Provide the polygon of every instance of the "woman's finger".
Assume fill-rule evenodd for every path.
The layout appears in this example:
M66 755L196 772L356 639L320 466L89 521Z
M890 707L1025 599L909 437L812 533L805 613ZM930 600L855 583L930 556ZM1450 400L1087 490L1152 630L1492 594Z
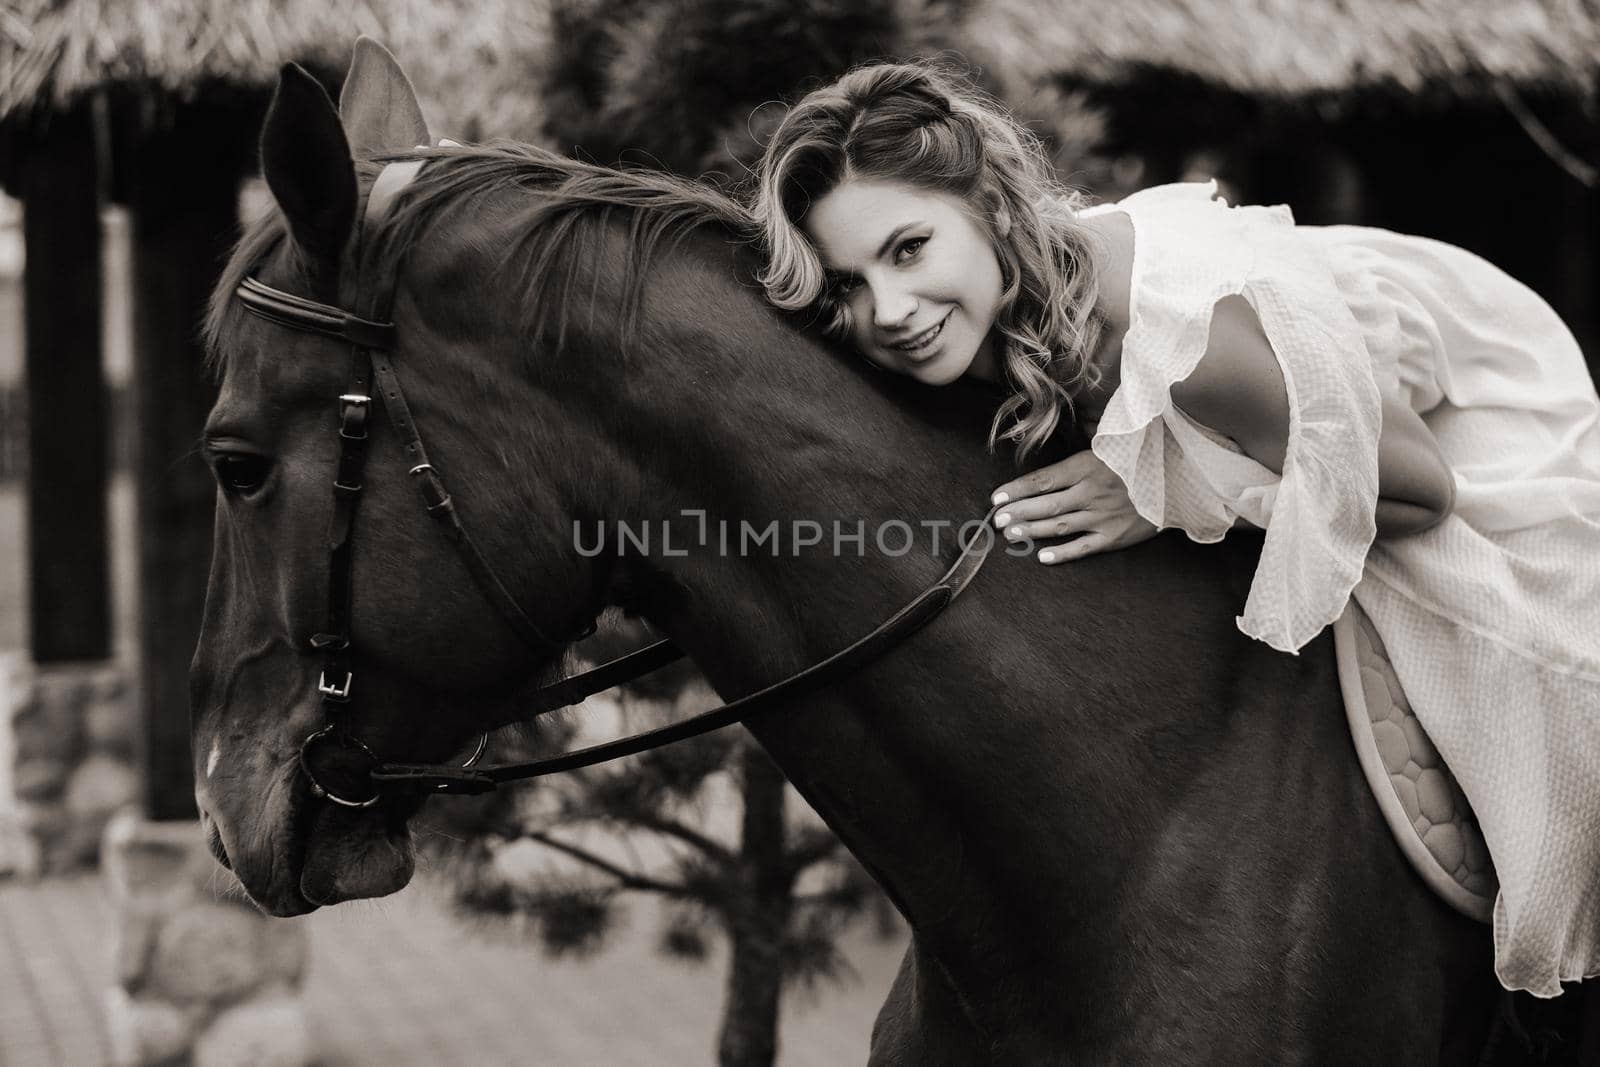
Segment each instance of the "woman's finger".
M1097 531L1092 531L1065 543L1042 549L1036 555L1040 562L1049 565L1054 565L1082 558L1105 550L1109 543L1107 538Z
M1060 491L1016 501L1001 508L995 515L995 525L1004 531L1017 523L1043 520L1069 513L1087 510L1094 492L1093 487L1085 483L1079 483Z
M1037 520L1011 523L1003 530L1006 538L1013 541L1028 539L1039 540L1072 536L1098 529L1105 517L1101 512L1077 510L1056 514Z

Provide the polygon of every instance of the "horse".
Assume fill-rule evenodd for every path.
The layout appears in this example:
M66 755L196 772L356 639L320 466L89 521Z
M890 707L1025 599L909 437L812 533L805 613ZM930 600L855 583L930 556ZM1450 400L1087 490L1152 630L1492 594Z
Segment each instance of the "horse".
M339 422L330 416L350 372L347 346L246 314L233 295L245 278L344 307L363 276L392 285L393 360L434 467L448 475L457 511L508 594L543 634L572 634L608 607L637 614L680 645L724 699L754 692L866 633L946 568L959 525L1014 468L981 445L996 397L981 385L933 390L874 368L763 301L745 211L705 183L604 168L509 144L432 147L404 73L358 56L339 105L298 68L285 68L262 131L262 171L278 206L246 229L221 277L205 324L221 386L203 441L219 483L208 597L190 682L196 796L214 851L261 909L282 917L403 888L414 870L408 827L422 800L390 797L364 808L327 803L300 771L301 741L323 725L319 652L306 642L328 610L327 555ZM744 726L887 893L913 933L867 1050L871 1064L1476 1063L1496 998L1488 933L1435 898L1406 865L1369 793L1348 738L1327 634L1293 657L1244 638L1234 626L1262 541L1245 533L1205 547L1169 531L1141 545L1052 568L997 550L959 601L894 651L810 696L752 716ZM555 638L535 656L484 598L462 558L414 500L395 412L369 419L368 464L349 577L351 643L346 728L386 759L443 760L506 716L520 694L564 669L567 645ZM850 519L846 541L728 548L693 527L754 528ZM385 159L421 166L382 218L363 225L358 211ZM591 549L601 525L637 531L674 518L676 547ZM1084 447L1075 426L1053 448Z

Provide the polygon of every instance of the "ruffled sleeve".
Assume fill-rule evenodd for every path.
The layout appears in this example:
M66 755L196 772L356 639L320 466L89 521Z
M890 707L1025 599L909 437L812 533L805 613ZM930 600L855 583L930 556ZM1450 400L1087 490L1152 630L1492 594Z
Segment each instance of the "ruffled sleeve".
M1281 651L1297 651L1343 611L1375 535L1381 397L1363 335L1316 246L1298 237L1288 208L1232 208L1215 197L1215 183L1162 186L1133 195L1116 206L1130 216L1134 232L1130 325L1123 341L1119 384L1100 421L1091 448L1125 482L1137 512L1157 526L1182 528L1196 542L1218 541L1240 516L1267 529L1260 559L1238 627ZM1207 348L1212 311L1228 295L1242 295L1256 311L1282 370L1290 409L1289 436L1281 478L1206 432L1172 404L1171 387L1191 374Z

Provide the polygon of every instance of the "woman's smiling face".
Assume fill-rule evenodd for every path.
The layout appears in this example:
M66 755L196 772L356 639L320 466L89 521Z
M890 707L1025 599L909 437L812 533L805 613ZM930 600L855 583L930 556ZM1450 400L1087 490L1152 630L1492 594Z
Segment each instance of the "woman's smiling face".
M850 308L850 341L877 364L932 385L945 385L968 373L991 381L998 378L992 332L1003 288L1001 269L989 235L958 197L890 180L850 179L837 186L809 208L802 225L829 273L833 298Z

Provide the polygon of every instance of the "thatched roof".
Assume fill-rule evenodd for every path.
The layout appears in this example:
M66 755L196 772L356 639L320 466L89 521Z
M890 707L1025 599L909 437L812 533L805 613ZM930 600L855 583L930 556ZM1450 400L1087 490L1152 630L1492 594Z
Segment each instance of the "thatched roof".
M1547 89L1593 101L1600 85L1600 0L899 0L901 31L914 52L919 28L983 66L1009 97L1021 100L1051 84L1122 86L1155 71L1170 71L1244 94L1298 97L1376 88L1465 99L1516 89ZM369 32L396 53L416 83L437 133L471 139L499 135L534 140L542 130L541 90L560 57L552 53L552 9L561 8L567 21L586 12L625 24L659 22L671 33L693 18L724 18L739 5L722 0L185 0L3 0L0 4L0 117L33 106L58 106L81 92L109 85L149 86L179 95L202 92L219 82L265 90L288 59L334 71L343 68L356 35ZM607 41L612 67L628 67L626 84L658 85L670 67L680 44L653 58ZM792 0L794 19L804 20L828 3Z
M1368 89L1431 92L1464 99L1491 95L1494 82L1593 99L1600 79L1600 0L1114 0L981 0L969 7L963 33L999 78L1021 85L1058 79L1111 86L1131 81L1153 68L1186 74L1219 87L1253 95L1310 96Z
M10 0L0 11L0 117L34 106L59 107L83 92L110 85L148 86L182 96L220 82L265 90L275 83L279 66L290 61L342 71L358 34L370 34L394 51L415 81L437 135L535 137L540 124L534 87L549 45L549 5L543 0Z

